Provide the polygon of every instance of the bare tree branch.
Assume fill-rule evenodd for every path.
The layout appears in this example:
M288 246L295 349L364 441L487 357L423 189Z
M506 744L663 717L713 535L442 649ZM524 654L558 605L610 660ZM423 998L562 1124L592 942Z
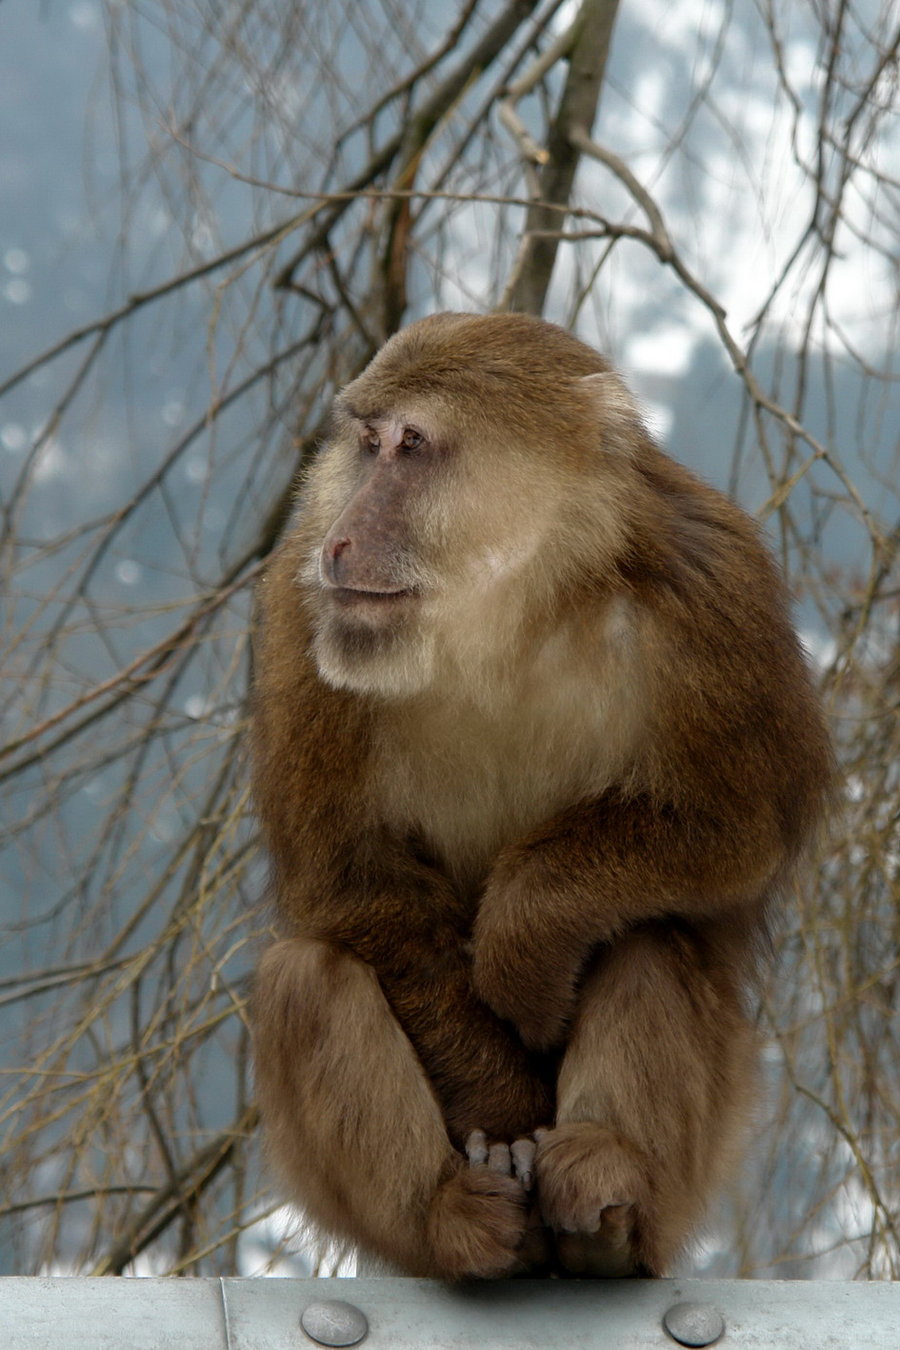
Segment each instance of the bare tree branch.
M547 204L568 204L580 156L575 132L591 133L599 98L619 0L587 0L580 8L565 50L568 61L568 74L556 114L548 132L545 161L539 173L537 200L529 210L525 223L524 252L518 264L515 280L506 300L507 308L540 315L543 310L556 256L557 240L547 233L557 223L548 215Z

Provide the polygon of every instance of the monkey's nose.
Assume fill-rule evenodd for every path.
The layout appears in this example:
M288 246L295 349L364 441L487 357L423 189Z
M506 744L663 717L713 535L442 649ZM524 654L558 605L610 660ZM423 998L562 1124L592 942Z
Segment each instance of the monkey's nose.
M346 570L341 565L342 556L351 544L350 537L342 536L327 541L323 550L323 570L328 581L333 585L341 585L341 574Z

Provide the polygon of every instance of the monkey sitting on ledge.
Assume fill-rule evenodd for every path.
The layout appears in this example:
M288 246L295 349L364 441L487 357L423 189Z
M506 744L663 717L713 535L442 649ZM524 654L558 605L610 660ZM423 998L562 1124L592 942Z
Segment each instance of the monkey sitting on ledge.
M400 331L336 400L331 436L304 480L296 514L261 586L254 703L255 798L270 856L281 939L261 958L254 998L256 1076L270 1154L290 1194L314 1225L414 1274L454 1278L540 1272L658 1275L670 1267L727 1169L754 1100L757 1048L748 1006L772 911L821 816L833 769L822 718L789 617L785 590L750 518L655 447L625 386L597 353L559 328L523 315L437 314Z

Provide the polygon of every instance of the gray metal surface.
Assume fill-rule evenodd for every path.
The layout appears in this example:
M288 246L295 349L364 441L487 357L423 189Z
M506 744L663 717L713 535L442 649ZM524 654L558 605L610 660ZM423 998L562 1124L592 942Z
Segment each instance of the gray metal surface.
M663 1317L674 1305L686 1302L715 1306L721 1313L726 1327L717 1347L754 1350L896 1350L900 1347L900 1284L876 1283L667 1280L651 1281L520 1281L456 1288L414 1279L268 1280L53 1279L8 1277L0 1280L0 1330L4 1350L255 1350L310 1350L315 1344L302 1329L299 1320L309 1304L336 1297L354 1305L367 1318L369 1330L360 1344L366 1350L673 1350L675 1343L663 1328Z

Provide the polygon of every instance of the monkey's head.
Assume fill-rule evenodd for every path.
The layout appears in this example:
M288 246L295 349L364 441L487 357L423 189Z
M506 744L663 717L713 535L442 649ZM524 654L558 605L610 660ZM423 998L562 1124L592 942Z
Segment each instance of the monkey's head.
M626 545L635 456L643 435L630 394L597 353L556 326L522 315L479 316L447 313L425 319L396 334L336 400L332 434L309 472L298 523L309 550L301 579L315 611L315 657L322 677L334 686L395 697L422 692L451 666L470 679L485 678L485 655L501 657L524 628L553 613L567 587L596 582L611 570Z

